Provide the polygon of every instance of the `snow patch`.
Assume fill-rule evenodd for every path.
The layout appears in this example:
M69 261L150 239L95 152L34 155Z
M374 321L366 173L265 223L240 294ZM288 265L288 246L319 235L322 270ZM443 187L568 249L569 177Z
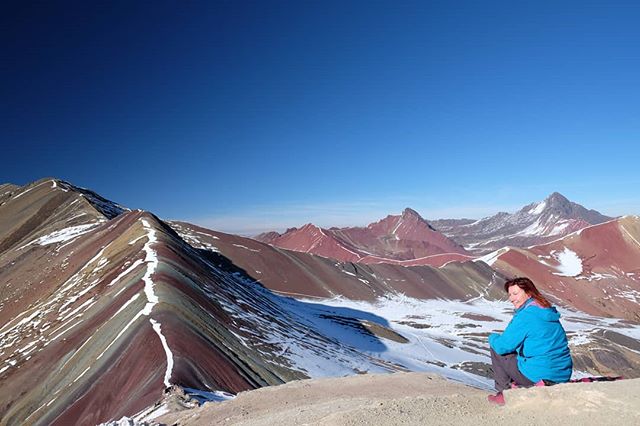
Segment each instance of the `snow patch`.
M43 184L47 183L50 181L46 181L38 184L29 188L26 190L16 195L14 195L13 200L17 199L18 198Z
M119 309L112 317L113 318L116 316L125 309L126 309L126 307L137 299L140 295L141 294L137 293L135 295L122 305Z
M502 248L483 256L472 260L475 262L481 261L491 266L498 260L500 255L506 253L511 249L507 248Z
M540 219L537 219L534 223L530 225L526 228L519 232L513 235L519 236L518 235L528 236L535 235L544 235L544 231L545 229L544 225L540 222Z
M537 215L543 212L546 206L546 201L541 201L543 202L538 203L535 207L528 211L528 213L533 215Z
M108 287L112 286L113 285L133 270L143 263L144 263L144 261L140 259L138 259L129 267L110 282L107 286Z
M560 264L556 268L559 272L552 274L560 276L574 277L582 273L583 269L582 266L582 262L579 256L574 252L568 248L564 248L563 252L554 252L553 255Z
M200 405L206 402L220 402L233 399L235 398L235 395L222 391L216 391L212 392L200 390L192 388L184 388L186 394L197 400Z
M174 363L173 356L171 351L167 343L166 337L161 333L161 324L153 319L150 319L153 328L159 336L166 354L167 360L167 366L164 377L164 383L166 387L171 386L170 380Z
M393 234L395 238L397 240L399 240L399 236L396 233L398 229L401 225L403 222L402 217L400 217L398 221L398 222L394 228L391 232L392 236Z
M158 260L155 252L150 246L157 241L155 231L145 219L141 219L145 228L148 232L148 240L143 249L146 252L145 261L148 265L147 269L143 278L144 283L145 281L144 292L148 301L141 314L149 315L154 307L159 301L159 299L154 291L154 286L151 277L158 265Z
M260 250L254 249L249 248L243 245L237 244L231 244L236 247L241 248L254 252L260 252Z
M41 237L26 244L16 250L20 250L30 245L35 244L43 246L74 239L87 232L101 224L99 223L90 223L66 228Z
M636 290L629 290L625 291L619 291L618 296L639 304L640 304L640 292Z
M593 274L576 277L574 278L577 280L586 280L590 282L596 280L594 281L599 281L603 279L614 279L618 278L617 276L612 274L596 273L591 273Z
M547 235L551 236L556 235L562 234L570 224L570 222L566 221L562 221L564 222L560 222L553 227L553 228Z
M571 336L568 342L570 346L578 346L590 343L592 341L585 332L577 332L572 336Z
M132 419L126 416L125 416L120 419L107 422L99 424L98 426L146 426L149 424L145 421L140 421Z

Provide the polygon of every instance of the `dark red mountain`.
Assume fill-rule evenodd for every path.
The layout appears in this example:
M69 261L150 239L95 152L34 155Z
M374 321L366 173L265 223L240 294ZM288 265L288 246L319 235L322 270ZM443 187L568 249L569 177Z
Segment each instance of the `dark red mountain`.
M471 258L464 248L433 228L414 210L406 208L401 215L391 215L366 227L356 227L324 229L309 223L300 228L293 228L281 235L274 232L258 235L256 239L278 247L322 256L342 261L367 264L376 263L388 263L408 265L428 265L439 266L451 260L467 260Z
M621 218L585 228L550 243L524 248L516 248L512 247L500 249L477 260L483 260L495 269L509 276L527 276L533 279L541 290L552 297L556 303L563 305L571 305L582 311L599 316L610 316L640 322L640 216L626 216Z

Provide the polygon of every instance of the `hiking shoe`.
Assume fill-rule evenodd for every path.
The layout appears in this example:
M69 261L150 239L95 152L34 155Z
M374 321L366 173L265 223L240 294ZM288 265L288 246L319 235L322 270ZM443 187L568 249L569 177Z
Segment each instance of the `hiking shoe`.
M489 395L487 398L489 402L500 406L505 405L505 400L503 395L502 392L499 392L495 395Z
M510 386L511 388L512 389L516 389L520 387L514 382L511 382Z

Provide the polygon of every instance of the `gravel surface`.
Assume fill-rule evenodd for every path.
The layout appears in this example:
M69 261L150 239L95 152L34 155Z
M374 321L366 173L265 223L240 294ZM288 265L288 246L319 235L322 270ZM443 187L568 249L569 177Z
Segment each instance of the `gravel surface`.
M490 425L627 425L640 424L640 379L613 382L566 384L550 387L510 390L505 393L506 405L502 407L494 406L486 401L487 392L424 373L396 373L385 375L371 375L299 381L242 393L233 400L221 403L208 403L196 409L168 414L155 420L166 425L327 425Z

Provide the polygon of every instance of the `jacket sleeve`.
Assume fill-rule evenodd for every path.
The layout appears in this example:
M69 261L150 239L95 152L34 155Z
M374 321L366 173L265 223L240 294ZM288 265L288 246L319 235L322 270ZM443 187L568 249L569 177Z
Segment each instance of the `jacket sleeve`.
M524 341L527 335L527 327L525 315L520 314L513 317L512 321L508 325L502 334L491 334L489 337L489 343L496 353L503 355L517 351Z

